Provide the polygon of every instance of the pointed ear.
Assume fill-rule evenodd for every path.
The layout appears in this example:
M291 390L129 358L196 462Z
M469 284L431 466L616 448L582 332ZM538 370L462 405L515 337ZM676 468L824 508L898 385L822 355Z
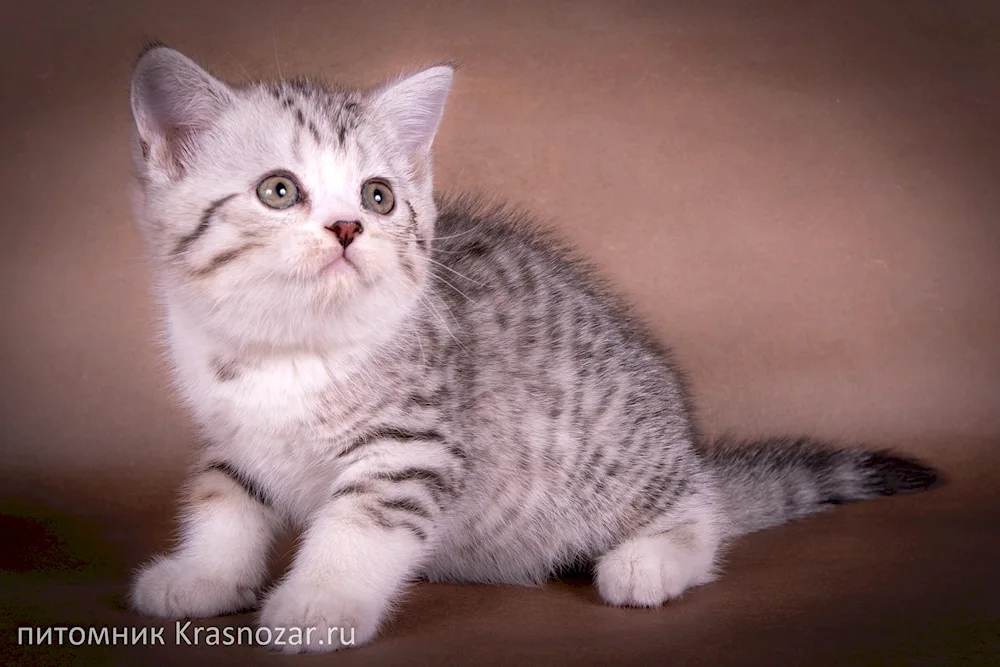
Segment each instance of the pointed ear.
M410 157L418 159L426 157L429 151L443 114L445 103L454 76L454 68L448 64L430 68L388 85L377 92L374 101L375 112L393 128L404 150Z
M198 135L209 129L221 113L233 101L233 90L213 77L193 61L175 50L162 46L155 46L142 55L134 69L131 87L131 106L143 158L150 166L165 169L172 178L183 173Z

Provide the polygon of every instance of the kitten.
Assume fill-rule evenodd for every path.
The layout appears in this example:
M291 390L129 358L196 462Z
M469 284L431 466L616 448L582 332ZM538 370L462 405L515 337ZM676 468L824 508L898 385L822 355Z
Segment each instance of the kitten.
M357 645L372 639L412 579L538 585L566 564L592 563L600 595L611 605L655 607L714 577L721 545L737 536L822 510L833 503L928 488L938 475L919 463L882 452L822 447L804 439L704 448L682 378L668 353L573 253L517 213L470 199L436 200L432 190L431 149L454 73L442 64L370 91L344 90L300 80L231 88L173 49L157 45L145 51L135 68L131 91L135 208L155 269L177 383L206 440L186 487L179 546L139 571L130 595L138 612L163 618L210 617L257 605L274 536L285 525L301 526L304 533L290 572L263 597L261 628L317 628L310 640L281 650L331 651L328 628L353 628Z

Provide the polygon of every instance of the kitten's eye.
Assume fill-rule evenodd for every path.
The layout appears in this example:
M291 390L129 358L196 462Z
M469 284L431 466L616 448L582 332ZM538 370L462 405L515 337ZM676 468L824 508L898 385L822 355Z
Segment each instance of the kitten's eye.
M269 207L276 209L288 208L299 201L299 191L293 180L286 176L272 176L263 180L257 187L257 194L260 200Z
M394 196L388 184L383 180L373 179L366 182L362 187L362 204L367 208L381 215L386 215L392 211L394 207Z

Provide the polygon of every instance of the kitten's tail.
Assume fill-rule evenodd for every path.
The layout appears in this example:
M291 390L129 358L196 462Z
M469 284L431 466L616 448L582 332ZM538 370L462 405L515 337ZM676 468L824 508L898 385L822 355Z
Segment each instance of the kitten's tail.
M899 457L885 451L825 447L808 439L775 439L748 445L724 442L705 450L704 454L718 481L731 519L730 529L734 536L746 534L821 511L832 505L879 496L922 491L941 484L943 479L938 472L915 460Z

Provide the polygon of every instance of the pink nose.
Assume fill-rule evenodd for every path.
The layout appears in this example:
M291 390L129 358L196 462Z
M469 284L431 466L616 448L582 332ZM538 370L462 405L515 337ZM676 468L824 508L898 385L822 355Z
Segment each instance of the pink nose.
M363 230L362 225L357 221L338 221L327 227L337 238L342 247L346 249Z

